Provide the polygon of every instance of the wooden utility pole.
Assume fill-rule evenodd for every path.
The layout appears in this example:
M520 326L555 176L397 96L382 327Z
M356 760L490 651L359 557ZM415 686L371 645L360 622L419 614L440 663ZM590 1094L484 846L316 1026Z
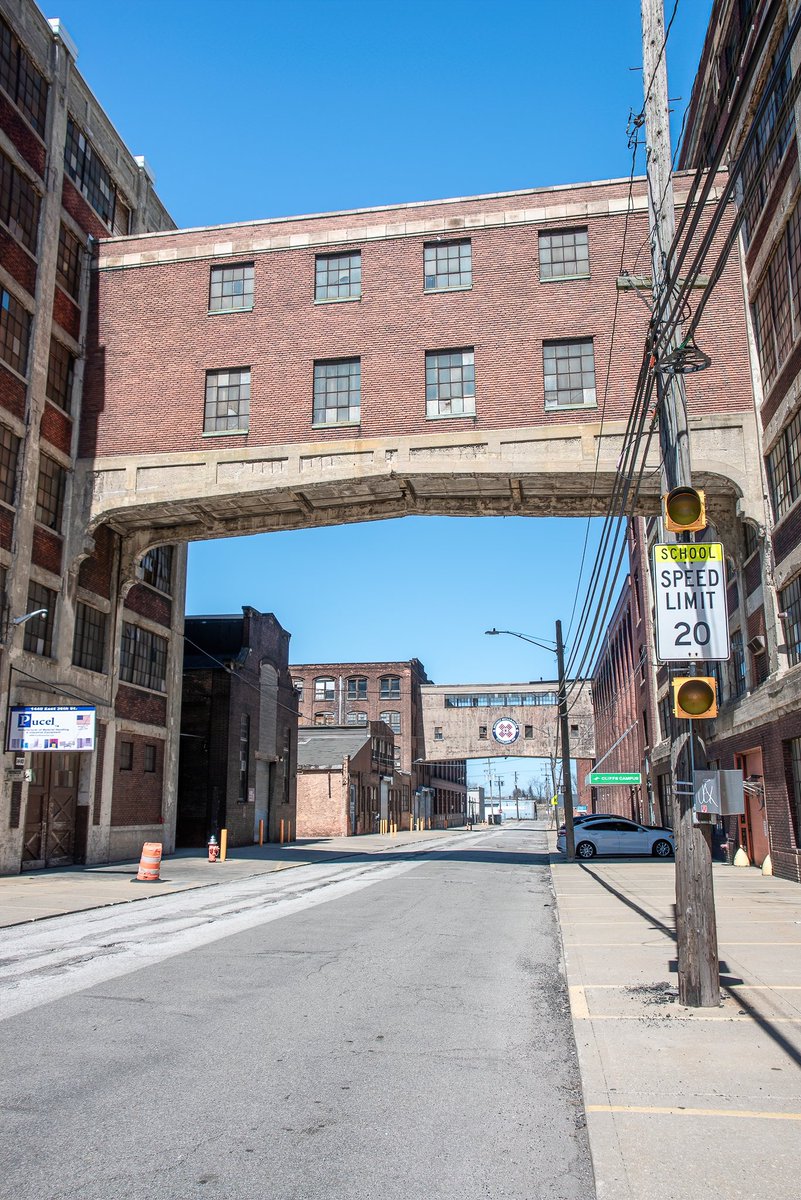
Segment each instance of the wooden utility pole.
M558 676L558 706L560 726L565 824L565 838L566 860L573 861L575 857L575 843L569 733L566 683L564 661L564 651L561 620L556 620L556 645Z
M704 826L694 825L691 768L692 721L688 732L673 740L671 759L673 778L673 807L676 842L676 901L679 1002L696 1008L720 1005L719 969L712 875L711 832ZM675 232L663 0L641 0L643 47L644 112L646 135L646 168L648 187L654 301L659 305L664 299L667 257ZM662 487L666 493L680 486L692 486L685 392L682 375L670 370L662 372L657 362L656 375L663 471ZM667 352L679 346L681 334L677 325ZM672 307L667 296L666 318Z

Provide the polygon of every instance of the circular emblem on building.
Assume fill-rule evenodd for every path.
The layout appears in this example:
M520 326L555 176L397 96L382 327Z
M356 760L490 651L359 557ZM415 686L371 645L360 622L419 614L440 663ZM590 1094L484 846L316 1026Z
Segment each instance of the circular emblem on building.
M495 741L502 745L507 746L512 744L518 739L520 732L520 728L517 722L511 718L500 718L493 723L492 731L492 735Z

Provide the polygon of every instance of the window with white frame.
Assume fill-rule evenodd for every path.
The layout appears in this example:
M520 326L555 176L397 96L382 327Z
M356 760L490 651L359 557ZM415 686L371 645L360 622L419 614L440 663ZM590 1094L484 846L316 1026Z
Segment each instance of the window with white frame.
M539 233L539 254L540 280L580 278L588 277L590 273L589 262L588 233L586 228Z
M427 352L425 358L426 384L426 418L449 416L475 415L475 370L474 349L470 348Z
M331 677L317 677L314 682L314 701L333 701L335 697L335 680Z
M349 726L366 726L368 722L367 712L354 710L346 713L346 724Z
M251 381L251 372L249 367L235 369L208 371L206 375L206 392L205 399L204 432L208 433L223 432L234 432L247 433L249 429L249 416Z
M396 711L385 711L380 713L380 720L385 722L390 728L394 734L400 734L401 730L401 720L400 713Z
M254 265L250 263L211 267L210 278L209 312L227 312L249 310L254 306Z
M590 338L572 341L543 342L544 397L546 409L596 406L596 397L593 340Z
M432 291L466 289L472 286L472 248L470 238L461 240L437 242L424 245L424 291Z
M354 251L344 254L317 255L315 259L315 300L320 301L360 298L361 294L362 269L361 268L361 251Z
M360 419L361 389L361 358L315 361L313 385L313 424L320 425L359 423Z

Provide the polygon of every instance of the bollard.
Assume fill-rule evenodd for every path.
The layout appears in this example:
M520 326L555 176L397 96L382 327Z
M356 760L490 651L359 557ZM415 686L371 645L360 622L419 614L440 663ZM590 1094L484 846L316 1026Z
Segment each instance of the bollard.
M282 846L284 843L284 820L285 819L281 818L280 823L280 837L279 841Z
M135 882L158 882L160 874L160 865L162 854L162 843L144 843L142 849L138 871Z
M208 859L209 863L214 863L218 861L220 848L215 835L212 834L208 843Z
M221 840L219 862L226 862L227 852L227 844L228 832L226 827L221 830Z
M264 828L264 820L260 818L259 823L259 838L258 842L259 846L263 846Z

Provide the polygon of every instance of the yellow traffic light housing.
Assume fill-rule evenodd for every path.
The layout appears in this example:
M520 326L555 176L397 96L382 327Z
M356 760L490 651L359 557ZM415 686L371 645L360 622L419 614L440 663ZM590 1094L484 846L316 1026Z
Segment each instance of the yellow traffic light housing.
M662 497L664 523L667 530L673 532L693 532L706 529L705 492L688 487L678 487Z
M673 694L673 715L679 718L695 720L715 718L718 714L716 681L713 677L691 676L689 677L676 677L672 680Z

